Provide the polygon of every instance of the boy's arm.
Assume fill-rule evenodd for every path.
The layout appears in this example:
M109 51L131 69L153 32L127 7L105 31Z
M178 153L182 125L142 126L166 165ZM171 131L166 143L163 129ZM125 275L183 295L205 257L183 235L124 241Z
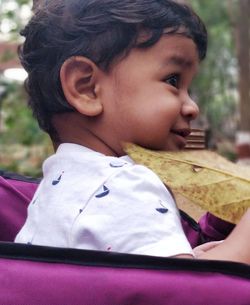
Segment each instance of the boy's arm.
M250 210L249 208L239 223L227 238L221 243L209 250L202 253L198 258L201 259L205 259L224 260L235 261L250 264L250 244L249 240L250 232Z
M181 254L173 257L180 258L199 258L206 252L217 246L224 241L211 241L213 242L208 242L194 248L193 251L194 255Z

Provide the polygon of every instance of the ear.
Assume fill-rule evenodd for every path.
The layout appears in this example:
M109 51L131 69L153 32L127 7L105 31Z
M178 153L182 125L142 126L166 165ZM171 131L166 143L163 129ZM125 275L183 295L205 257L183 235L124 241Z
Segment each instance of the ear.
M99 87L97 81L97 77L98 67L90 60L84 57L79 56L75 56L68 59L64 62L61 68L60 73L60 78L63 91L66 98L69 104L75 108L78 112L87 116L96 116L102 113L103 109L102 103L99 98Z

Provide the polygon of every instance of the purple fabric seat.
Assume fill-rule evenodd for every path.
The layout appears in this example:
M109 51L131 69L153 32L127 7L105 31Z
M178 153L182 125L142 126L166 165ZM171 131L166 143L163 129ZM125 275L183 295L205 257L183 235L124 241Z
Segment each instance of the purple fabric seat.
M51 248L13 244L0 244L0 284L0 304L9 305L113 305L204 305L208 304L219 305L249 305L250 295L249 267L240 264L211 261L202 261L167 258L162 258L133 255L97 252L93 251Z
M5 174L0 172L0 241L13 241L17 233L23 225L25 220L27 216L27 207L38 185L38 180L33 179L29 179L24 177L12 174Z
M202 305L210 304L217 305L250 305L250 266L231 262L194 260L170 258L164 258L73 249L67 249L16 244L12 242L17 232L25 221L27 206L37 186L37 181L14 175L2 174L0 179L0 304L7 305L124 305ZM198 224L185 213L181 213L184 229L193 247L207 240L219 240L225 237L232 229L233 225L219 219L210 214L206 214Z

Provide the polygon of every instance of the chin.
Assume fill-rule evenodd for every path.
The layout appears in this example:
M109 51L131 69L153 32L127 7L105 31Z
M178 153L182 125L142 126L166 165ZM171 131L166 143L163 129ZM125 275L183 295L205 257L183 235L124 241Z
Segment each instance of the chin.
M157 144L150 144L138 143L134 143L136 144L147 149L157 151L179 151L184 149L184 146L179 144L178 146L176 143L172 142L173 143Z
M174 143L170 144L169 144L165 146L162 150L167 151L179 151L183 150L185 146L181 145L177 145Z

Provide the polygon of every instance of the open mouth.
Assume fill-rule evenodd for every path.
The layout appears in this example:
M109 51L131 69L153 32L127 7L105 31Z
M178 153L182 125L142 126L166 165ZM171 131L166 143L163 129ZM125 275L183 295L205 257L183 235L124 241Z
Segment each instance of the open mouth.
M175 143L179 149L183 149L186 146L187 142L187 137L190 135L191 131L191 130L187 128L188 129L175 129L171 130L171 132L175 137Z
M184 138L187 138L191 132L191 130L189 129L175 129L170 131L175 134Z

